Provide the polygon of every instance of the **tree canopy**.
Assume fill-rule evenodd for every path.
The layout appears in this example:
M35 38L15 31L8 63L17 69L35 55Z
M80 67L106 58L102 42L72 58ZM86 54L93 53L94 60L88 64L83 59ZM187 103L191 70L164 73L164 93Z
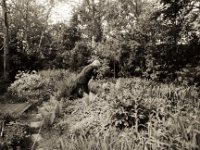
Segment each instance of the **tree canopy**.
M50 0L43 3L33 0L5 1L8 9L8 21L7 19L9 41L7 42L9 52L7 64L10 64L9 72L12 79L18 70L37 70L51 68L65 68L73 71L77 71L92 60L98 58L103 62L102 75L107 76L131 76L138 75L162 80L171 74L187 66L198 66L200 55L199 49L200 37L200 2L197 0L186 1L188 0L176 0L172 1L166 0L153 1L145 0L84 0L74 7L71 18L69 22L51 24L49 20L52 10L58 2L58 0ZM2 49L0 52L1 58L0 66L3 70L3 60L7 60L3 52L3 47L5 50L5 34L1 34L1 45ZM2 25L2 33L5 33L5 19L1 19Z

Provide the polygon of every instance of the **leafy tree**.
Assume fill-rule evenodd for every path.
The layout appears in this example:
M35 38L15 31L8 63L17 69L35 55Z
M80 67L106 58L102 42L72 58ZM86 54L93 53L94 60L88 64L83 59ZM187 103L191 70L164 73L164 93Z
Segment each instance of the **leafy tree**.
M168 27L168 36L172 35L171 36L170 41L165 41L170 43L176 45L183 39L181 38L185 38L187 39L193 27L193 30L198 30L198 28L194 29L194 24L193 24L199 17L198 13L199 9L199 2L195 0L190 1L184 0L177 0L173 1L161 0L162 5L163 3L163 8L159 11L161 16L161 21L163 21L163 25L169 26ZM184 42L188 42L186 41L184 41Z
M191 52L191 47L195 47L192 45L190 45L190 40L194 38L199 39L200 36L199 31L199 7L200 3L199 2L195 0L189 1L184 0L176 1L178 0L172 1L161 0L162 7L156 13L159 17L158 19L162 26L161 26L163 30L159 32L162 38L160 39L163 46L164 53L165 59L167 63L166 66L171 66L175 69L182 67L186 64L191 62L191 58L197 57L199 54L197 50L199 46L196 46ZM197 40L196 41L196 45L198 45L198 40ZM192 63L194 64L194 60Z
M8 70L11 74L12 79L14 79L15 73L19 70L24 70L41 69L43 65L39 64L49 64L47 63L41 63L46 59L49 53L49 49L51 49L51 45L48 44L52 42L53 39L51 35L48 23L48 19L50 14L51 9L53 8L56 1L46 1L46 4L38 3L33 0L22 0L14 1L12 0L7 3L8 7L7 8L6 14L9 13L8 24L7 22L7 27L9 27L9 38L10 38L9 42L10 58L9 56L10 62L10 68L6 70ZM48 10L46 7L44 6L48 6Z
M157 7L157 3L153 2L141 1L136 0L132 1L129 0L127 1L119 1L109 2L107 6L107 11L105 15L105 21L104 32L107 41L116 41L116 43L119 43L115 50L116 52L115 56L118 57L119 63L121 70L121 74L132 75L139 72L144 71L146 68L145 60L146 62L146 55L152 55L150 51L154 45L156 39L157 33L157 28L158 26L155 21L151 19L151 14L158 9ZM117 53L117 49L121 49L118 51Z
M77 41L81 40L81 36L80 29L78 27L78 15L76 14L74 14L71 20L69 27L68 26L64 32L63 37L63 41L64 47L68 50L72 50L74 48Z
M105 7L107 3L106 0L101 0L97 1L93 0L83 0L83 1L82 5L78 8L77 12L78 14L78 18L80 23L79 24L82 30L81 30L84 35L84 37L88 39L90 41L97 42L101 42L103 38L103 19L105 12Z

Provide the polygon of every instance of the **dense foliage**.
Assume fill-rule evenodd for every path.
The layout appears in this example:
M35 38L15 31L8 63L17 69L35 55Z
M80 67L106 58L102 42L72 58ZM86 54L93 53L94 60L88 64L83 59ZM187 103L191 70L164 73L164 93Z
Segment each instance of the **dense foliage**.
M8 88L8 95L10 95L16 100L17 97L19 101L30 101L35 100L44 101L48 100L51 96L55 96L55 97L60 99L60 98L69 96L69 93L70 87L76 77L76 75L66 70L56 70L50 71L52 70L48 70L44 71L40 71L39 73L35 71L29 72L20 72L16 75L15 80Z
M172 149L178 150L189 149L196 150L200 149L200 97L199 93L200 79L200 14L200 2L196 0L121 0L84 0L74 8L71 19L67 22L51 23L50 18L53 8L59 3L70 2L62 0L48 0L41 2L34 0L2 0L2 15L0 19L0 94L7 92L0 98L7 102L38 102L36 111L39 118L29 117L40 121L41 128L38 133L42 135L43 141L39 143L38 148L49 149L92 150L125 149L130 150L151 149L149 150ZM70 90L76 77L83 67L94 60L98 59L102 64L98 72L97 80L91 80L89 84L90 94L84 94L83 99L69 100ZM13 142L23 146L23 142L29 134L26 130L26 126L18 125L16 121L3 122L14 118L10 115L6 116L0 114L1 120L1 136L5 139L0 141L0 146L7 144L11 146ZM5 76L10 77L10 81L5 80ZM10 128L10 122L16 124ZM4 135L5 131L11 134ZM4 129L4 124L9 127ZM4 73L8 71L9 76Z
M43 119L43 128L42 130L43 142L38 146L47 149L109 149L141 149L145 148L150 149L199 149L200 134L199 101L199 89L196 85L187 86L189 84L181 85L158 83L150 80L138 78L124 78L100 80L95 81L91 80L89 84L89 88L92 92L80 99L73 101L69 101L69 97L67 93L75 75L65 70L49 70L45 71L28 73L23 72L18 75L18 79L9 87L9 90L14 97L18 96L27 101L38 99L42 101L42 105L38 106L38 113ZM38 88L40 88L40 92L38 94Z
M164 84L138 78L120 78L116 80L101 80L93 82L93 88L96 88L96 94L91 93L83 98L75 101L68 101L67 98L63 98L59 103L55 97L51 97L49 101L40 106L40 112L46 121L48 132L43 132L44 142L40 143L40 146L47 149L109 149L107 148L116 149L181 149L199 149L199 145L200 137L199 133L200 129L199 106L199 89L195 86L177 86L173 84ZM99 87L95 87L95 83Z
M18 70L24 71L27 70L38 70L52 68L60 68L69 69L73 71L78 71L91 60L98 57L103 63L102 74L104 76L124 77L131 76L144 76L159 81L166 81L173 80L180 76L174 71L181 71L183 67L189 68L198 66L200 58L199 47L199 23L200 19L198 14L199 10L199 2L195 0L189 1L182 0L180 1L167 1L163 0L157 1L150 1L126 0L113 1L101 0L97 1L89 0L84 0L81 4L76 7L68 24L62 23L50 24L49 20L52 8L56 5L56 1L47 1L44 3L38 3L34 1L25 0L8 3L10 12L9 17L9 26L10 40L9 44L10 54L10 68L11 80L13 81ZM3 71L3 49L0 53L1 58L0 65ZM3 47L3 38L1 38L1 44Z

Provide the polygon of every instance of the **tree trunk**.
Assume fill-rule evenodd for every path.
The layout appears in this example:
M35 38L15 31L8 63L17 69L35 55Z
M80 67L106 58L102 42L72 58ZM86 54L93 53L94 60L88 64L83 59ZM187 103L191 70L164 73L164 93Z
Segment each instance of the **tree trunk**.
M4 64L3 62L4 70L4 79L7 81L9 81L10 77L9 76L9 46L8 48L9 40L9 33L8 18L7 13L8 13L7 9L6 0L2 0L2 11L3 17L4 23L3 21L4 26L3 30L4 34L4 40L3 44L4 48L4 53L3 57L4 61L3 60Z
M25 45L24 49L26 53L29 53L29 42L28 38L30 37L28 37L29 31L29 0L27 0L26 3L25 8L26 6L26 10L25 14L26 12L25 17L25 33L24 31L25 35L24 39L25 41Z

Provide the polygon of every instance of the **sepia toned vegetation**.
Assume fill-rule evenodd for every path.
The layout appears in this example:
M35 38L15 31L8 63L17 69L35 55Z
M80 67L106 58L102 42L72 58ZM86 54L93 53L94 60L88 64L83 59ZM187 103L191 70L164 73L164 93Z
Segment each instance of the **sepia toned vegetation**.
M1 7L0 28L0 104L31 104L31 108L18 117L14 114L5 113L0 108L0 149L16 149L73 150L194 150L200 150L200 31L200 2L196 0L171 0L83 0L76 3L68 21L59 22L51 20L53 9L58 5L70 4L76 1L60 0L47 0L42 2L35 0L2 0L0 3ZM92 78L88 84L89 94L84 93L82 99L75 95L72 99L71 92L78 75L84 67L95 60L99 60L101 64L96 79Z
M199 110L200 106L199 95L199 89L195 86L191 86L159 83L149 80L138 78L120 78L112 81L104 80L93 81L93 85L96 84L99 86L96 94L90 93L89 95L74 101L69 101L67 96L59 99L52 97L41 105L39 111L41 113L44 120L44 126L43 130L44 142L40 146L46 149L119 149L188 149L199 149L200 135L200 119ZM33 94L37 89L31 88ZM55 75L54 78L59 77L59 73ZM43 71L42 74L48 74ZM50 73L55 74L57 71ZM56 81L60 84L60 80ZM29 75L31 78L32 74Z

